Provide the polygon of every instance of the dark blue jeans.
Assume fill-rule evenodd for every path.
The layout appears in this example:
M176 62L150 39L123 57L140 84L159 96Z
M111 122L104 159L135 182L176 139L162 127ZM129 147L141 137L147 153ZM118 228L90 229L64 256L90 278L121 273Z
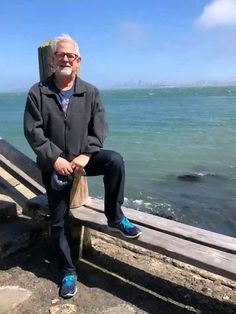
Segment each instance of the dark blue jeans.
M103 175L105 194L104 203L105 215L108 221L115 222L119 222L123 216L121 208L124 198L124 190L125 172L123 159L117 152L106 150L102 150L99 152L94 154L85 168L86 174L88 176L94 176ZM75 273L76 271L71 255L71 237L69 227L69 205L71 186L67 186L61 191L56 191L51 188L51 173L46 173L42 172L42 177L47 193L48 200L51 217L51 235L58 254L59 266L62 274Z

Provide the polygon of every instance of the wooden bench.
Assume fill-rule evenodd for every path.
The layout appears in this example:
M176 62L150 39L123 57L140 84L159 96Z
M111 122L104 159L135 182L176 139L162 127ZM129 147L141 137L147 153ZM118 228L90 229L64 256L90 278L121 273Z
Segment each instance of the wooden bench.
M236 281L236 238L220 234L194 227L181 223L145 213L132 209L124 208L125 215L142 229L142 235L137 239L125 239L125 240L134 244L200 268ZM24 182L28 188L32 188L37 195L44 193L44 189L41 184L37 167L34 162L11 146L5 141L0 138L0 166L7 170L20 181ZM71 209L71 218L73 222L78 228L80 240L78 246L82 250L84 233L87 228L93 229L124 240L124 238L118 233L112 232L107 229L106 220L103 209L103 201L94 198L90 198L87 204L78 208ZM47 214L47 206L42 211L42 206L30 206L26 213L31 216L37 215L41 209L41 214ZM31 205L39 203L37 198L31 201Z

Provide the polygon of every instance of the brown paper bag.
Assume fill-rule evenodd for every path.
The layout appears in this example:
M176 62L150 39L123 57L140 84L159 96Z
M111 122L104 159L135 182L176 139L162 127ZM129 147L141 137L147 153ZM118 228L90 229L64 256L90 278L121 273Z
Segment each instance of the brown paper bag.
M83 171L77 172L79 171L75 172L74 177L73 183L70 195L70 208L74 208L82 206L86 204L88 200L88 190L87 179L85 175L84 177L85 172Z

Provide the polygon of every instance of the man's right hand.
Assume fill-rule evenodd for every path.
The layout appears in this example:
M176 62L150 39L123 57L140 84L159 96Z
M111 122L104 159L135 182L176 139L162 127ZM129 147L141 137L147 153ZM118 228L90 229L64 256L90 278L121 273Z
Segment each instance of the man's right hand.
M73 173L73 170L71 165L70 162L69 162L65 159L61 157L58 157L55 162L53 166L54 168L59 174L67 176Z

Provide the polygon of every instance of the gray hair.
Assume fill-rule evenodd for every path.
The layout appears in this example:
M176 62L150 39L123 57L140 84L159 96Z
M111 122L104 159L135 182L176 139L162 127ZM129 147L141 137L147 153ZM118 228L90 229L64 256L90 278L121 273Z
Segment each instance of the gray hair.
M81 57L78 45L76 41L68 34L66 34L62 33L62 34L54 38L53 38L51 46L52 48L52 53L54 54L56 51L58 42L63 41L72 41L75 45L75 49L76 49L75 53L80 57Z

